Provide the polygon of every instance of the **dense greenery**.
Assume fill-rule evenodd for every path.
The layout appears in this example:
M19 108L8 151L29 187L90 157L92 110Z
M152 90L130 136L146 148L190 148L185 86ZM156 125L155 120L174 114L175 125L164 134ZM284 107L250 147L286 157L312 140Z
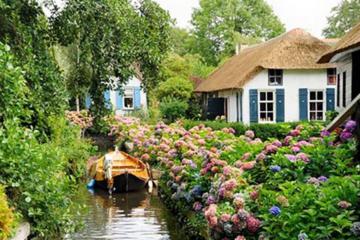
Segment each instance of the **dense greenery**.
M360 22L360 14L359 16L360 8L360 0L344 0L339 3L339 5L333 8L330 17L328 17L328 25L323 31L323 35L328 38L340 38L355 25Z
M280 139L285 137L291 129L298 125L300 123L294 122L285 123L271 124L253 124L249 126L242 123L231 123L223 121L197 121L185 119L181 120L185 129L190 129L203 123L206 127L210 127L214 130L220 130L226 128L231 128L235 130L235 135L238 136L243 135L248 130L253 130L258 137L264 140L275 138Z
M248 44L255 39L259 40L272 38L284 32L285 30L284 26L273 12L270 6L263 0L231 0L227 1L217 0L200 0L200 8L195 10L193 14L192 21L194 28L194 46L191 52L200 54L204 59L206 63L217 66L221 59L234 53L236 44L242 39L242 44Z
M64 109L66 102L66 93L64 84L53 58L49 50L50 44L49 37L48 24L45 16L41 8L35 0L29 1L0 1L0 42L5 43L11 47L11 51L17 58L8 63L8 68L18 65L22 67L24 81L11 83L7 81L5 85L10 84L17 85L26 84L26 89L22 91L17 88L11 88L12 94L25 96L26 102L23 97L18 100L23 104L24 112L18 111L21 116L22 123L27 126L39 130L42 136L46 135L49 131L48 116L56 114L60 112ZM10 109L15 106L10 105L6 108ZM6 103L9 99L1 98ZM17 74L20 71L16 70ZM18 77L12 76L16 79Z
M107 104L104 99L104 92L109 89L120 89L136 71L140 71L143 77L142 84L145 90L152 90L159 80L159 66L169 48L170 28L170 16L154 2L150 0L142 0L133 5L128 1L116 1L106 0L102 1L82 0L68 0L64 9L60 11L55 5L53 9L53 14L51 19L53 36L60 45L74 48L76 56L72 58L76 67L74 76L68 79L69 85L73 92L73 97L78 97L88 91L94 103L91 108L96 123L108 112L106 108Z

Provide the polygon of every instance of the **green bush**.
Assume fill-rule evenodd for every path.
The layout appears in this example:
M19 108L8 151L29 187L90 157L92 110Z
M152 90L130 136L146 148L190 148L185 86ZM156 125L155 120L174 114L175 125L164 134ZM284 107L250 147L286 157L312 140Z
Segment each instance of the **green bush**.
M11 234L12 229L14 224L14 215L8 204L7 199L7 197L4 192L4 189L1 185L0 188L0 239L7 239Z
M333 177L319 186L307 183L293 182L285 182L279 186L280 191L272 191L264 189L260 191L260 196L254 210L259 212L264 224L263 229L267 232L267 236L271 239L296 239L300 233L306 233L309 239L343 239L354 240L359 238L351 234L352 221L359 221L359 204L358 197L360 193L360 176L355 175L346 177ZM281 207L281 214L278 216L274 216L269 213L269 208L275 205ZM351 205L341 207L340 202L345 202Z
M187 101L191 97L193 90L193 86L190 80L183 78L177 77L173 77L164 82L160 83L157 89L157 96L161 103L162 102L164 98L165 99L169 97L176 99Z
M180 118L186 117L185 116L186 112L188 108L188 104L187 102L172 98L168 97L170 98L165 98L160 104L160 111L162 115L163 118L170 122L172 122Z
M242 123L233 122L211 121L197 121L191 120L185 119L187 120L183 120L184 128L189 129L200 124L204 124L205 126L210 127L214 130L220 130L224 128L233 128L235 131L235 135L239 136L244 134L248 130L254 130L256 137L257 137L263 140L266 140L274 138L279 138L277 139L283 138L288 134L290 130L297 126L299 122L280 123L272 124L256 124L246 125ZM303 123L306 124L308 123Z
M41 145L36 138L37 132L19 127L14 121L10 122L5 122L5 126L0 129L0 156L0 169L2 169L0 176L0 183L6 186L10 197L15 207L32 225L32 231L34 235L44 238L51 239L59 237L68 232L74 231L77 225L74 221L75 215L79 214L79 206L71 200L76 188L76 178L82 176L84 170L85 162L91 151L90 144L78 139L79 128L64 125L65 121L59 118L54 121L58 124L53 127L52 139Z

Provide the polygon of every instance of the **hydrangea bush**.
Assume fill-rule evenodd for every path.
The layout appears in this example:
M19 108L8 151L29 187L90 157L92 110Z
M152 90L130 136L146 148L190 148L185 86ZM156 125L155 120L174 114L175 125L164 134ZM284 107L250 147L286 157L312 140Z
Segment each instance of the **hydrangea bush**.
M343 127L332 133L323 130L321 124L303 124L290 131L284 139L271 139L264 142L255 136L254 132L248 129L243 136L234 136L234 130L230 128L215 131L201 124L188 130L179 122L168 125L160 122L154 126L141 123L139 119L134 118L116 117L111 120L111 134L116 136L119 144L124 144L131 154L164 170L160 183L162 193L171 203L171 208L182 216L183 221L192 224L194 228L206 227L208 233L212 239L359 239L360 217L359 197L360 193L360 169L353 160L356 149L356 143L352 135L357 123L350 121Z

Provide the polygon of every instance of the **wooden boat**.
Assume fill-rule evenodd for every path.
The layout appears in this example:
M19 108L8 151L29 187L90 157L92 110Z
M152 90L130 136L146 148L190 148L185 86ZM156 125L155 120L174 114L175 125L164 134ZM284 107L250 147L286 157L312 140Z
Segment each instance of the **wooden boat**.
M150 177L149 169L148 165L144 163L138 159L131 156L126 153L116 150L98 159L90 159L88 163L88 174L95 182L95 187L98 187L109 190L109 193L116 192L127 192L139 190L144 188L149 181Z

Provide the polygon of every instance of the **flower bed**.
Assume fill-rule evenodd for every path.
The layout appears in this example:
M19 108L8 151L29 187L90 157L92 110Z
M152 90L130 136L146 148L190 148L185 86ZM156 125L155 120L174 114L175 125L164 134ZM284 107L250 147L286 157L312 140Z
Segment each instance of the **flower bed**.
M320 132L322 126L318 124L303 124L290 131L283 140L271 139L265 142L257 138L252 130L246 131L244 135L236 137L232 128L215 131L201 124L186 131L179 122L169 125L162 123L152 126L141 123L139 119L117 117L111 121L111 135L117 136L119 144L127 142L128 150L131 154L162 168L165 172L160 182L161 192L171 207L186 225L194 230L188 232L200 238L206 234L195 234L206 228L211 239L360 239L360 208L359 204L360 184L359 167L352 161L357 147L352 135L356 124L350 120L344 127L331 134L325 131Z

